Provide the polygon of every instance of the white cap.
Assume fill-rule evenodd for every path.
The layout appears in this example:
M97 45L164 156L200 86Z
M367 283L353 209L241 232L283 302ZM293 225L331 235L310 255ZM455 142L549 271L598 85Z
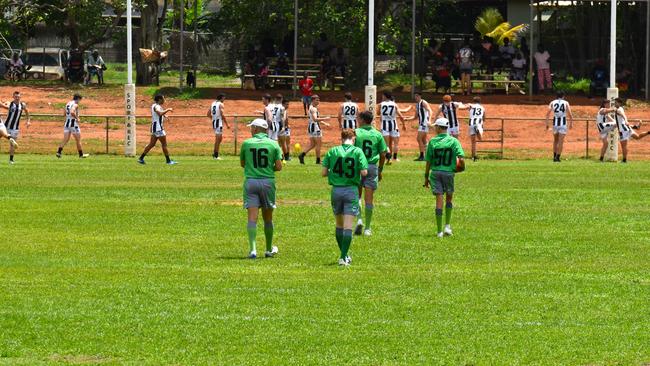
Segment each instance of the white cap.
M439 118L435 121L434 126L446 127L447 129L449 126L449 120L445 118Z
M253 120L249 125L248 123L248 127L254 127L252 126L259 127L264 129L268 129L268 124L266 120L258 118L258 119Z

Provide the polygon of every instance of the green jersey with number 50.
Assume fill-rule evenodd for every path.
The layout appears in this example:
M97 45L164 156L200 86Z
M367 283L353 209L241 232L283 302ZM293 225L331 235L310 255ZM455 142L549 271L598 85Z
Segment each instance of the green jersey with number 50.
M362 150L352 145L344 144L330 149L324 158L322 166L328 169L328 181L330 185L339 187L354 186L359 186L361 180L360 171L368 169L368 162Z
M387 146L381 133L370 125L365 125L355 130L356 134L355 146L362 150L369 164L375 165L379 162L381 154L387 152Z
M431 164L431 171L440 171L455 172L457 157L464 157L464 152L460 143L457 139L447 134L440 134L430 140L427 147L425 160Z
M276 177L274 167L277 160L282 160L282 152L277 142L270 139L266 133L259 133L250 138L245 140L241 147L240 158L245 164L244 171L245 178L251 178L255 179L268 178L272 179Z

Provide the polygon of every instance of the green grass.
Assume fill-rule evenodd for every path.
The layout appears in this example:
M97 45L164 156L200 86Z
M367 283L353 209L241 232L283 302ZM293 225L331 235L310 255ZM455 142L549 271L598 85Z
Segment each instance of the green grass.
M353 267L339 269L327 184L310 158L307 167L291 162L277 179L279 205L275 218L279 257L246 261L245 211L241 208L241 170L234 156L218 163L203 157L178 157L179 166L167 167L160 156L150 156L145 167L130 159L106 155L87 158L18 155L17 166L0 165L3 192L0 255L0 364L104 363L108 364L339 365L453 364L458 365L641 365L650 362L650 235L648 231L650 175L647 163L599 164L587 160L555 164L545 161L482 161L468 164L468 171L458 176L453 238L434 239L433 198L421 185L423 165L408 161L387 168L377 197L372 238L355 238L352 244Z

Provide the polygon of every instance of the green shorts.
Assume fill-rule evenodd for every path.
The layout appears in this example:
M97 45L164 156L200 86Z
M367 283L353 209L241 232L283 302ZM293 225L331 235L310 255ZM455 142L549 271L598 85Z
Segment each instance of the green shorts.
M274 179L265 178L259 179L247 178L244 183L243 195L244 207L245 209L252 208L267 208L275 209L276 191L275 183Z
M433 171L430 176L429 180L432 193L438 195L438 194L453 193L454 191L454 172L438 171Z
M333 186L331 193L331 203L334 215L336 216L341 215L348 215L357 216L359 213L359 196L357 187L349 186L341 187Z

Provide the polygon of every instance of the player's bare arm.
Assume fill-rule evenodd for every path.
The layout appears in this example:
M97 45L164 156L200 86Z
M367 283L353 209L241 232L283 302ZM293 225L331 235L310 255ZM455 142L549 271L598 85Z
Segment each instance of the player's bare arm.
M545 129L548 130L549 130L549 120L552 109L552 108L550 105L549 108L547 111L545 118Z
M573 118L570 106L571 105L567 104L567 112L569 119L569 129L572 129L573 127Z
M338 112L337 118L339 125L339 126L342 130L343 127L342 120L343 107L342 105Z
M430 174L431 164L428 160L426 163L424 178L424 182L423 187L428 188L429 186L429 179L428 179Z
M398 111L402 113L407 113L413 108L410 104L407 108L401 109L398 108Z
M405 131L406 129L405 118L402 114L401 110L398 108L396 112L397 116L398 119L402 122L402 126Z
M438 110L434 118L434 120L438 119L439 117L442 113L442 107L440 106L439 105Z
M425 125L432 126L431 119L430 121L432 114L433 116L433 112L430 105L427 101L423 100L422 101L423 105L426 109L428 112L428 120L424 122L427 124Z
M228 122L225 114L225 109L222 103L220 106L220 113L223 121L227 128L230 129L230 126Z
M2 108L8 110L9 110L9 102L5 103L4 102L0 102L0 108Z
M327 167L323 167L321 172L321 176L323 177L327 177L328 175L328 169Z
M465 169L465 162L463 157L458 156L457 159L456 173L457 172L463 172Z
M274 171L281 171L283 166L282 161L283 160L276 160L274 166Z
M27 122L26 127L29 127L31 124L31 118L30 113L28 109L26 104L24 102L23 105L23 112L24 112L27 119Z
M386 159L385 153L387 152L385 150L380 153L380 158L378 168L378 180L381 181L383 177L383 171Z

